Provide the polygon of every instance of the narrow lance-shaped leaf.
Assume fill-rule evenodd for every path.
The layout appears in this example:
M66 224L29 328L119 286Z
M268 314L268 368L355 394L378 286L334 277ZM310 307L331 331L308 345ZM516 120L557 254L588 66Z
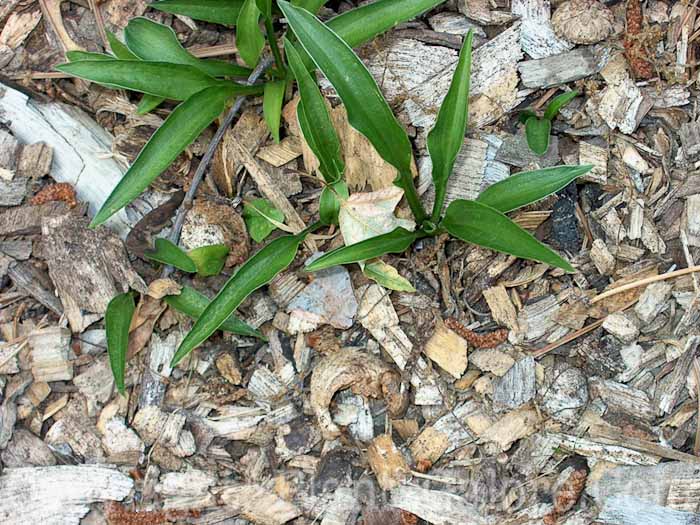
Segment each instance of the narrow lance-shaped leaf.
M271 19L272 15L272 0L256 0L256 4L263 17Z
M190 258L195 264L197 273L200 277L205 277L217 275L221 272L225 264L230 248L224 244L216 244L201 247L191 250L188 254Z
M583 175L592 169L593 165L580 165L578 166L557 166L531 171L518 173L492 185L482 192L476 200L501 212L505 213L538 201L564 188L578 177Z
M113 54L120 60L140 60L137 56L129 50L127 46L117 39L116 35L108 31L107 36L108 41ZM153 110L161 104L166 98L148 94L144 94L139 103L137 109L137 114L142 115L147 113Z
M452 235L464 241L521 258L539 261L558 267L570 272L574 271L570 264L549 248L540 242L498 210L479 202L460 199L452 202L448 207L444 218L441 224Z
M169 240L164 238L157 238L154 243L155 249L144 252L145 257L151 260L172 266L183 271L191 273L195 273L197 268L193 260L182 250L176 245Z
M282 107L287 84L286 80L277 80L275 81L268 81L265 85L264 89L263 108L264 119L271 134L276 143L280 143L280 127Z
M211 301L204 295L190 287L184 286L179 295L166 296L164 300L167 304L176 310L194 319L198 319ZM221 330L240 335L265 339L262 333L248 325L232 314L220 326Z
M290 67L296 79L300 95L300 101L297 107L297 116L301 130L307 143L319 161L319 170L326 181L330 183L340 180L345 168L341 153L340 141L331 120L324 98L319 89L315 80L303 64L301 57L297 49L289 40L285 39L285 50Z
M348 246L335 249L315 260L306 267L306 271L316 271L338 265L353 263L375 258L391 253L402 253L406 250L421 236L420 232L412 232L400 227L392 231Z
M153 180L161 174L175 159L224 109L226 101L236 92L232 87L213 87L197 93L177 107L169 116L144 147L132 165L107 199L91 223L93 227L101 224L143 192Z
M412 19L444 2L444 0L379 0L350 10L330 20L327 25L351 47L356 47L368 41L401 23Z
M135 302L132 294L128 292L116 296L109 302L105 314L105 323L106 335L110 364L117 388L121 394L125 394L125 377L126 359L128 347L129 329L131 321L135 308Z
M544 155L549 147L550 134L551 130L551 121L546 119L540 119L536 117L530 117L525 124L526 139L531 150L538 155Z
M236 30L236 42L239 53L244 62L251 67L255 67L258 62L265 43L265 39L259 26L260 11L257 6L256 0L246 0L239 14Z
M363 274L370 279L376 282L385 288L397 291L411 293L416 291L412 284L405 278L399 274L396 268L378 259L366 262L362 270Z
M55 69L88 80L104 84L109 84L124 89L140 92L175 100L184 100L195 94L209 87L230 86L230 82L215 79L192 66L173 64L162 62L148 62L137 60L86 60L59 65ZM251 92L250 86L239 86L240 91L244 93ZM256 88L251 91L256 92L260 88Z
M414 187L411 170L412 156L412 146L405 131L391 111L376 82L360 59L341 38L306 10L295 7L283 0L279 0L278 4L286 17L290 26L304 49L334 87L345 106L350 124L369 140L382 158L397 169L400 174L394 183L403 189L410 206L418 221L422 221L425 215Z
M435 187L435 197L432 219L435 223L439 218L444 202L448 180L452 172L456 158L463 144L467 125L468 105L470 85L472 40L473 34L471 29L467 34L460 52L458 63L453 76L450 87L442 103L434 126L428 135L427 142L428 149L432 162L432 176Z
M149 61L157 61L177 64L190 65L211 76L218 77L222 76L229 77L247 77L250 73L250 69L220 60L205 60L196 57L182 47L174 31L169 27L142 17L138 17L129 21L124 32L126 44L131 51L142 60Z
M65 53L66 57L70 62L74 62L82 60L114 60L113 56L106 54L76 50L68 51Z
M549 120L553 120L561 109L570 102L578 95L578 91L575 90L573 91L561 94L554 98L548 105L546 109L544 114L544 118Z
M274 240L267 245L244 263L228 281L200 316L190 332L186 336L173 357L172 367L178 363L194 349L210 337L250 294L266 284L291 263L305 237L305 233L291 236L285 236Z
M183 15L198 20L232 26L236 24L240 10L243 4L243 0L162 0L157 2L149 4L149 7L168 13Z

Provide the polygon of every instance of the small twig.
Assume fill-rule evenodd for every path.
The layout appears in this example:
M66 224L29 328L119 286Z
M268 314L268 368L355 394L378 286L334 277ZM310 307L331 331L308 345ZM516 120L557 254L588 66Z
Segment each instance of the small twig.
M222 139L227 129L231 125L241 109L247 97L245 96L239 96L236 100L212 139L194 174L191 184L182 203L177 212L173 228L170 237L171 242L178 245L186 213L191 206L198 188L204 177L206 170L214 155L218 146ZM256 82L270 66L272 62L271 58L265 57L258 65L247 80L247 84L252 84ZM166 267L163 272L163 277L172 273L172 268Z
M696 265L691 267L667 273L646 278L624 285L612 289L604 292L596 296L591 300L591 305L602 300L620 293L656 282L678 277L696 272L700 272L700 265Z
M104 49L109 49L109 45L106 33L104 21L101 13L97 4L97 0L88 0L88 3L94 15L98 31L104 47Z

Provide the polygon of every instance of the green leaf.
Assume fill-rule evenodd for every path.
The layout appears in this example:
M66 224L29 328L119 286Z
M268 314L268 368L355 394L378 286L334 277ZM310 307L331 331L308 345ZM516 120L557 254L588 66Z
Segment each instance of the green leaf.
M306 68L297 49L289 40L285 39L284 44L288 62L297 82L300 95L300 101L297 107L297 116L301 130L307 143L319 161L319 171L327 182L332 183L341 179L345 168L341 153L340 141L331 120L325 100L311 74Z
M265 199L256 199L244 204L243 216L249 233L255 242L261 242L266 238L277 228L269 219L279 222L284 222L285 218L284 214L279 210L269 201Z
M284 0L280 0L278 3L294 33L305 50L333 86L346 107L349 123L371 142L381 157L397 169L400 174L411 174L412 146L405 131L392 112L373 78L362 62L342 39L307 11L293 6Z
M540 119L536 117L530 117L526 122L525 127L525 131L528 145L533 152L538 155L544 155L548 149L551 129L551 122L546 119Z
M404 292L415 292L416 290L408 280L399 274L397 270L392 266L378 259L366 263L362 270L364 275L387 289Z
M207 297L191 287L184 286L179 295L173 295L167 296L163 299L169 306L182 313L194 319L198 319L210 303L210 301ZM263 335L257 330L251 327L232 314L218 327L222 330L239 335L265 339Z
M145 257L151 260L172 266L186 272L193 273L197 271L195 263L183 250L169 240L164 238L157 238L155 241L155 249L144 252Z
M67 59L72 62L83 60L114 60L113 56L106 54L90 52L75 50L71 51L67 51L65 54Z
M239 15L236 30L236 42L239 53L244 62L251 67L255 67L258 62L265 43L265 39L259 25L259 20L261 12L258 8L255 0L245 0Z
M135 304L133 295L129 292L118 295L111 299L107 306L105 314L105 325L109 359L116 386L119 392L124 396L125 390L125 377L126 359L128 347L129 329L132 317L135 310Z
M543 262L570 272L574 271L570 264L549 248L540 242L498 210L479 202L459 199L452 202L448 207L444 218L441 224L450 234L466 242L470 243L525 259L529 259Z
M269 130L276 143L280 143L280 127L282 107L287 84L286 80L279 80L266 82L264 89L263 110L263 115Z
M579 166L557 166L531 171L518 173L490 186L482 192L476 200L501 212L505 213L538 201L564 188L578 177L583 175L592 169L593 165L581 165Z
M213 23L232 26L236 24L240 10L243 4L243 0L162 0L148 5L150 7L164 12L188 16L196 20L200 20Z
M331 29L351 47L356 47L368 41L401 23L412 19L444 2L444 0L379 0L348 11L330 20L327 25ZM308 3L315 0L307 0Z
M138 17L129 21L124 32L126 43L131 51L139 58L146 61L166 62L175 64L190 65L213 77L248 77L251 71L246 68L220 60L204 60L196 57L187 51L180 43L174 31L169 27L155 22L143 17Z
M326 4L329 0L292 0L292 5L302 8L312 13L312 14L316 14L322 6Z
M552 100L548 105L546 109L544 114L544 118L548 120L553 120L561 109L562 108L573 100L578 95L578 91L574 90L559 95Z
M529 118L533 117L537 118L537 114L532 110L528 109L521 111L518 116L518 120L523 124L525 124Z
M223 110L228 99L236 93L235 87L230 85L225 87L215 87L206 89L194 95L176 107L161 126L153 135L124 176L114 189L91 222L92 227L99 225L133 200L172 163L175 159Z
M172 366L176 365L195 348L209 338L249 295L266 284L289 265L293 260L306 234L301 233L297 235L280 237L272 241L244 263L239 269L228 281L199 317L194 326L181 343L172 360Z
M164 98L151 95L147 94L144 94L141 99L137 107L137 114L142 115L146 114L150 112L156 108L165 100Z
M464 40L458 63L447 94L442 102L435 125L428 135L427 140L428 149L432 162L432 176L435 188L435 198L432 219L435 223L438 220L443 207L448 181L453 169L456 158L463 144L467 125L469 92L470 88L472 36L471 29Z
M184 100L198 92L210 87L230 86L230 82L215 79L192 66L173 64L162 62L148 62L137 60L113 60L86 60L59 65L56 69L74 76L103 84L109 84L121 88L176 100ZM243 86L239 86L243 93L249 90Z
M107 31L106 34L110 48L115 57L121 60L138 60L138 57L128 49L128 47L118 39L114 33Z
M376 258L389 253L403 253L421 236L421 232L412 232L400 227L390 232L351 245L338 248L318 258L306 266L306 270L312 272L338 265L347 264Z
M258 9L265 18L271 19L272 15L272 0L256 0L256 4Z
M223 268L230 249L226 244L215 244L194 249L188 252L189 258L195 263L197 274L201 277L205 277L217 275L221 272Z
M319 204L319 211L321 222L325 224L338 224L338 216L342 201L349 198L349 191L346 183L342 181L341 180L324 187L321 193Z

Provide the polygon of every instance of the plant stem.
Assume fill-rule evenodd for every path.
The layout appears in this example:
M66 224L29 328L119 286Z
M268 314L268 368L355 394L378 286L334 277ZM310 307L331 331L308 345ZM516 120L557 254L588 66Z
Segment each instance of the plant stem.
M418 225L419 225L428 217L422 205L413 181L413 177L409 170L409 172L401 172L399 176L402 182L402 186L404 190L404 194L408 202L410 208Z
M281 73L286 73L286 67L282 59L277 40L274 30L272 19L271 17L265 17L266 35L274 57L277 68Z

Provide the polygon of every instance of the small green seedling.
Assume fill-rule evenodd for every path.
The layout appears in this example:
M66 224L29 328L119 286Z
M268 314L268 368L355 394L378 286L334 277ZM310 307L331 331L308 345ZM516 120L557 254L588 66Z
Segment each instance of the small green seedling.
M520 122L525 124L525 132L528 145L531 150L538 155L544 155L549 147L551 128L551 124L554 119L562 108L574 99L578 95L578 91L572 91L556 96L548 105L544 112L543 116L539 117L533 110L529 109L520 113L519 118Z

